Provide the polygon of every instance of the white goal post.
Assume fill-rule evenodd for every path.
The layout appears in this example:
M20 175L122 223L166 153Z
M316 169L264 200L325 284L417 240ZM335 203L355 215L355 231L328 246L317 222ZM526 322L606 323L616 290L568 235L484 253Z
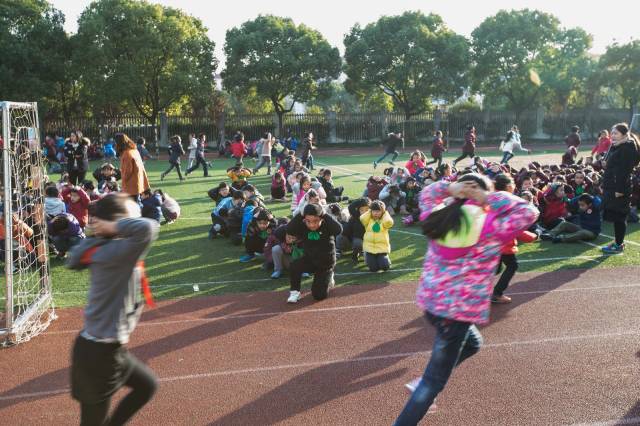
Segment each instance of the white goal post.
M49 264L47 223L44 207L44 187L46 176L40 139L38 120L37 103L0 102L0 135L2 139L2 160L0 186L2 192L0 213L2 217L0 247L3 252L4 274L0 279L0 297L4 303L0 304L0 346L8 346L24 342L44 331L55 317L53 305Z

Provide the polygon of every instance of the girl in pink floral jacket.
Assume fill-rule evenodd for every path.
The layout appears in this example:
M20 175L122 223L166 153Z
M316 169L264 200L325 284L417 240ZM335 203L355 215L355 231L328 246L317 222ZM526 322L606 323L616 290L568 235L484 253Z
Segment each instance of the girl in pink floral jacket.
M491 192L491 183L486 177L475 174L465 174L454 183L438 182L425 188L420 195L421 217L424 232L430 239L417 294L417 304L425 313L426 320L436 328L436 335L430 360L422 377L406 385L414 392L395 424L400 425L416 425L426 413L436 397L446 384L455 366L476 353L482 344L482 338L475 324L483 324L488 322L494 274L499 260L502 246L533 224L539 215L538 210L524 200L505 192Z

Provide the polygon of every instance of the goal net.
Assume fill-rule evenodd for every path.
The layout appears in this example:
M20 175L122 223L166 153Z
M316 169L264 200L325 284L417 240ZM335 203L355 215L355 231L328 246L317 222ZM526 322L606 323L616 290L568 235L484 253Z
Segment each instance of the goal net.
M2 150L0 173L1 208L0 239L0 262L4 263L4 273L0 278L0 297L2 301L0 311L0 345L7 346L24 342L44 331L55 317L53 306L48 253L48 237L44 203L44 186L46 177L40 140L36 103L0 102Z

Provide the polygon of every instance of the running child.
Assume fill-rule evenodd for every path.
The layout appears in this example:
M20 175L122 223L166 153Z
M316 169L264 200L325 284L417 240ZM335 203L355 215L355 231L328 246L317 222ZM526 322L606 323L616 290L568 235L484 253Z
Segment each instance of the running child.
M89 269L91 278L87 305L84 311L84 326L75 341L72 353L71 382L71 395L81 404L81 425L124 425L152 398L158 386L156 377L151 370L128 351L126 345L139 320L144 303L153 304L142 260L158 233L159 223L139 217L139 209L136 203L124 194L106 196L95 204L91 225L94 236L87 238L72 249L66 266L74 270ZM111 397L123 386L131 388L130 393L125 396L109 417Z
M374 169L377 168L377 165L384 160L387 156L392 155L392 159L389 162L392 166L395 165L394 160L398 157L399 153L397 149L398 144L402 143L404 146L404 140L402 137L402 133L388 133L386 141L383 143L385 151L383 155L373 162Z
M462 149L462 153L460 157L456 158L453 162L454 168L458 162L468 157L472 159L475 157L476 144L477 138L476 134L476 130L474 126L468 126L464 138L465 141Z
M505 192L491 192L491 182L481 175L471 173L463 176L455 183L437 182L425 188L421 195L421 218L424 222L423 231L430 239L417 295L417 303L424 312L426 320L437 330L430 360L422 377L411 384L415 389L394 425L417 425L448 381L455 367L479 351L483 339L475 324L484 324L488 322L493 275L497 266L502 246L532 224L537 219L538 211L523 200ZM455 199L445 206L445 200L451 197Z
M180 160L181 156L185 154L184 149L182 145L180 136L175 135L171 137L171 141L170 145L168 149L169 155L169 161L170 167L165 171L161 173L161 182L175 167L179 178L182 182L184 179L182 175L180 164Z

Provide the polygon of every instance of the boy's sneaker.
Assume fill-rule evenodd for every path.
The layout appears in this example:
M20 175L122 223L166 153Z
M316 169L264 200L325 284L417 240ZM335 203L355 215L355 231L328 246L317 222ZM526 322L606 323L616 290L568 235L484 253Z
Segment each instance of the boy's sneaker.
M279 279L282 275L282 271L276 270L271 274L271 278L274 279Z
M245 263L249 262L255 258L255 255L253 254L246 254L240 257L240 261L241 263Z
M620 245L619 245L614 242L606 246L602 247L602 252L606 254L616 254L621 253L624 251L625 245L624 243Z
M410 216L405 216L403 219L403 223L405 226L409 226L413 224L414 220L413 216L409 215Z
M309 273L305 272L303 273L302 274L302 278L309 278L311 275Z
M559 243L563 242L562 241L562 236L558 235L559 236L554 236L552 239L552 241L554 244Z
M422 377L419 377L405 384L405 386L412 394L416 389L417 387L420 383L422 379Z
M359 252L355 251L353 251L352 254L352 262L356 264L359 262Z
M293 290L295 291L290 291L290 294L287 300L287 303L296 303L301 299L301 295L300 291L297 291Z
M550 233L546 232L544 232L540 234L539 238L544 241L552 241L554 237Z
M512 302L512 300L510 297L503 295L499 296L492 296L491 299L491 303L500 304L507 304Z

